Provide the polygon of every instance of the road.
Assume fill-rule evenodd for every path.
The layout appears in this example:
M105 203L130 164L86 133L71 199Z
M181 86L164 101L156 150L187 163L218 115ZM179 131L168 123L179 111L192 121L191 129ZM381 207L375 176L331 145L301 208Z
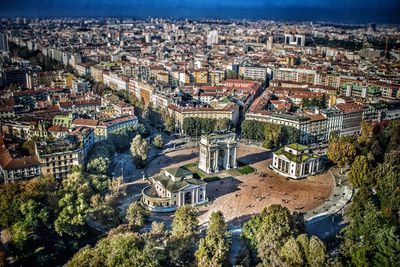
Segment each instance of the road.
M134 181L140 178L142 178L142 170L135 168L137 167L133 164L133 160L131 155L129 151L124 153L116 153L114 156L113 162L110 167L112 171L112 176L115 177L123 177L123 181L127 183L130 182Z

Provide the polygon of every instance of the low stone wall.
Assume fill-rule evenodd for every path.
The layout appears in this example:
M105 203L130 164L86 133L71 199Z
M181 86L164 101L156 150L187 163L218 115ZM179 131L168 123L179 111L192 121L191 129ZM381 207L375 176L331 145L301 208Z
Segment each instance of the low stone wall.
M142 196L141 201L142 203L148 210L156 212L172 212L176 210L176 206L171 206L170 203L170 199L168 198L159 197L155 196L150 193L150 190L152 190L152 186L151 185L146 187L142 190Z

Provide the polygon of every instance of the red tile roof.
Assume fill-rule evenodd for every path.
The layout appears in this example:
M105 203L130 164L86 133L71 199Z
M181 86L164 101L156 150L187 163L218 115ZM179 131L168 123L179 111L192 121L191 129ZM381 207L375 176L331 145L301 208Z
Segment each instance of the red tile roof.
M39 165L39 162L36 156L32 156L16 158L12 158L12 157L4 142L4 138L0 138L0 164L2 169L7 170L12 170L25 168L30 167L37 165Z

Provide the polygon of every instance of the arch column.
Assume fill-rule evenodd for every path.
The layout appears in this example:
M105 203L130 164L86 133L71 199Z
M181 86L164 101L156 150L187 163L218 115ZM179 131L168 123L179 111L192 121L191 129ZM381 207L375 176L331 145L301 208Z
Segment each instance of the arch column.
M213 153L215 153L214 158L214 172L218 172L219 170L218 164L219 160L219 151L218 149Z
M230 147L228 143L226 151L228 152L226 154L225 152L226 158L226 167L224 167L228 170L229 170L231 166L230 162L231 163Z

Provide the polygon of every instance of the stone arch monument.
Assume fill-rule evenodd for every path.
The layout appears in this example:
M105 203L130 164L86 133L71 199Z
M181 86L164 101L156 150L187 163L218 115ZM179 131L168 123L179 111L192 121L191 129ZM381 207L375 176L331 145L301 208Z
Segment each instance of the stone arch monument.
M226 133L228 134L215 135L217 134L206 135L202 135L200 141L200 145L199 168L208 174L218 172L222 170L227 170L237 168L236 155L237 146L236 135L235 133Z

